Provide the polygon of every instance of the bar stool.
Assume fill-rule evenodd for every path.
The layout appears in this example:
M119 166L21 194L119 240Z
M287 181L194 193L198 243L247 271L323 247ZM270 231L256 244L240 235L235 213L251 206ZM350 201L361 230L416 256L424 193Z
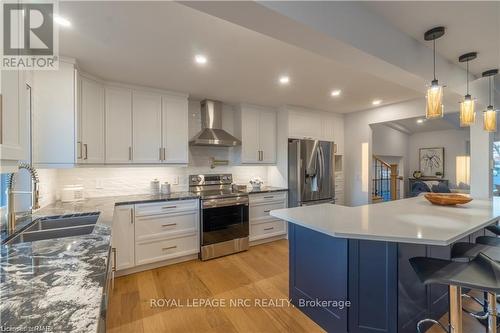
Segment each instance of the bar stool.
M480 236L476 238L476 243L478 244L482 244L491 246L495 246L499 247L500 245L500 238L493 236Z
M461 242L453 244L451 251L451 259L454 261L467 262L474 259L479 253L483 253L495 261L500 263L500 246L484 245L493 243L490 238L497 239L496 237L484 236L480 236L486 238L480 239L478 237L479 243L471 243ZM479 320L483 325L487 325L488 310L487 293L485 292L483 301L464 292L462 296L470 299L482 306L483 310L482 312L472 312L465 308L463 310L473 317Z
M497 329L496 314L497 314L496 303L496 294L500 292L500 264L490 258L483 253L479 253L474 259L469 262L457 262L440 259L421 257L414 257L409 260L415 272L423 284L441 284L449 286L450 304L449 315L450 313L450 320L449 329L437 321L432 319L423 319L417 323L417 332L421 333L421 327L423 323L430 322L439 325L445 332L454 333L463 333L462 326L462 297L461 288L477 289L488 293L488 333L496 333Z
M500 236L500 227L498 225L494 224L489 226L488 226L484 229L486 229L495 234L498 236Z

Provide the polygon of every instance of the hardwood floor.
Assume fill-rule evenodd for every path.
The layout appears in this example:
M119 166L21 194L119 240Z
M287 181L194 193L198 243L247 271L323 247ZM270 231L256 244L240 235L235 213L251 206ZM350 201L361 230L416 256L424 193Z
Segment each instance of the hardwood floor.
M204 262L196 260L120 277L115 280L115 286L110 298L107 320L107 330L111 333L190 332L241 332L245 333L254 332L324 332L321 328L297 309L286 304L282 306L259 306L254 303L263 300L273 300L277 303L288 300L288 244L285 240L270 243L252 247L249 251ZM464 333L474 333L485 332L484 328L473 319L464 314ZM187 307L197 300L210 300L214 306ZM231 306L230 300L249 300L251 306ZM215 307L214 301L226 302L224 307ZM440 329L433 327L427 333L442 333ZM444 315L441 322L446 323L448 318ZM164 303L168 298L176 303ZM150 303L156 301L156 307Z
M324 331L295 307L289 307L284 300L288 300L288 245L286 239L253 247L249 251L204 262L198 261L191 261L117 278L110 300L107 319L107 328L109 332L132 332L136 333L163 332L317 332ZM187 307L187 303L198 299L222 300L226 302L226 307ZM172 299L183 304L170 304L164 307L151 307L151 299ZM261 307L254 305L262 299L286 303L279 307ZM235 301L249 299L251 306L230 306L230 300Z

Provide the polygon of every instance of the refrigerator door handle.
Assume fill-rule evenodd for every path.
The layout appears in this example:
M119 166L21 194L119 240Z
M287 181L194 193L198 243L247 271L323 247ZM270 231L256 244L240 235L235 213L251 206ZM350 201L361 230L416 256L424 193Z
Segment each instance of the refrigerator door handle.
M324 180L324 166L325 168L324 159L324 155L323 150L321 146L319 146L318 149L318 160L319 164L318 168L319 172L318 191L321 192L322 190L322 184Z

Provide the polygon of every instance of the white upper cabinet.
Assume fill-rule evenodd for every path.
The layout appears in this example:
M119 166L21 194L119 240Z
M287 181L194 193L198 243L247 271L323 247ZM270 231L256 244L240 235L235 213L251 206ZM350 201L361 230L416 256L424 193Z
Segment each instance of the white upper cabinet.
M299 112L291 111L289 114L289 138L301 138L319 139L319 137L323 127L320 117L313 113L303 112Z
M60 61L58 70L54 71L34 71L32 92L33 96L32 117L32 160L35 165L44 165L52 167L67 166L72 166L76 161L76 134L75 130L76 104L75 98L76 94L76 72L74 64Z
M261 162L264 163L270 163L268 164L276 163L276 148L277 126L277 116L275 111L269 111L261 110L259 114L260 115L259 122L259 135L261 155Z
M133 157L132 152L132 93L131 89L108 86L105 87L105 123L106 163L130 163Z
M80 85L80 91L79 122L79 142L81 153L80 163L96 164L100 164L104 163L105 156L104 123L104 87L102 83L81 76Z
M344 121L341 115L324 112L319 112L311 110L299 109L293 109L288 111L288 134L289 138L314 139L334 142L337 148L336 154L343 155L344 139Z
M241 119L241 137L242 141L241 150L241 163L259 163L260 161L259 119L259 111L246 109L242 110Z
M162 96L162 124L163 147L162 157L164 163L184 164L188 163L188 102L186 97L178 97Z
M162 139L162 97L158 94L140 91L133 91L133 108L133 161L135 163L159 163L163 160Z
M2 167L8 164L17 165L17 161L23 158L24 154L21 137L24 125L26 125L23 119L20 103L21 94L23 90L19 71L10 70L1 72L1 100L0 119L1 123L0 138L0 154L2 163Z
M241 163L264 164L271 164L276 163L277 117L275 111L253 106L242 105L239 110L236 127L240 132L242 143L241 148Z

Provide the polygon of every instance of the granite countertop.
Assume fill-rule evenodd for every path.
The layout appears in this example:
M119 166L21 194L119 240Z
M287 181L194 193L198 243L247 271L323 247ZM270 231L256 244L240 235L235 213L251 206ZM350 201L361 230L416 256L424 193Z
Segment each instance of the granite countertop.
M0 331L28 331L36 326L47 332L69 331L74 332L97 332L101 308L101 304L106 278L106 272L111 241L111 227L115 205L175 200L196 199L198 195L188 192L175 192L169 195L140 195L94 198L72 203L57 202L39 210L35 214L19 219L18 227L22 229L40 217L95 212L99 212L99 217L92 233L85 235L0 246ZM6 236L3 232L2 239Z
M446 246L498 220L500 213L500 197L495 197L491 200L474 200L467 204L458 206L435 206L428 202L422 195L418 197L355 207L348 207L332 204L325 204L284 209L272 210L270 215L307 228L335 237L370 240Z
M249 186L246 191L243 191L248 193L249 194L255 194L262 193L277 192L288 191L288 189L286 188L277 187L267 186L262 186L258 189L255 189Z

